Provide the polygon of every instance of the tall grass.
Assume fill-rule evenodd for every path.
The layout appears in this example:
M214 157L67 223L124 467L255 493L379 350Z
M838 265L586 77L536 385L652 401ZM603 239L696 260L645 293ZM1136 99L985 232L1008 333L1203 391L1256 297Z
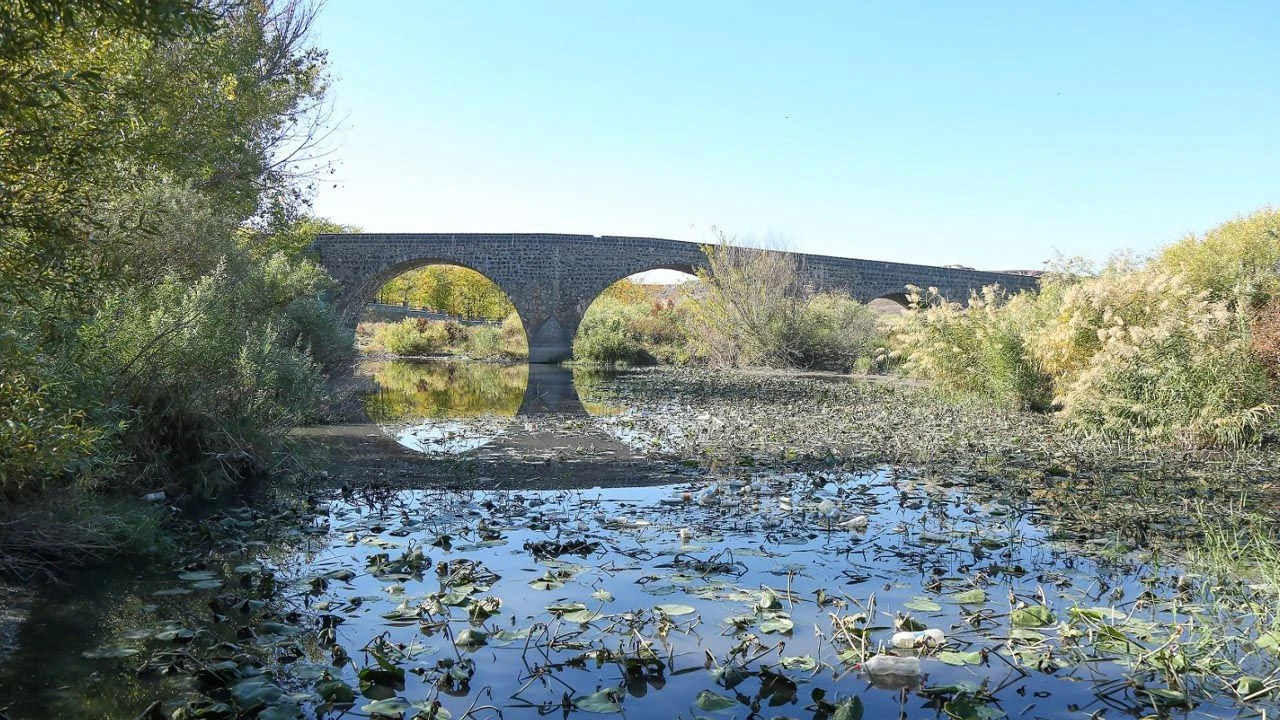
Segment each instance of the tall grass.
M990 287L963 307L935 295L915 295L916 304L895 336L896 352L906 357L905 370L952 388L988 396L1013 407L1053 407L1066 424L1081 432L1189 445L1239 446L1260 442L1276 431L1276 407L1280 402L1276 384L1280 318L1272 304L1280 287L1280 212L1265 210L1227 223L1199 238L1185 238L1145 263L1119 257L1097 273L1079 265L1051 271L1042 278L1040 294L1009 297Z

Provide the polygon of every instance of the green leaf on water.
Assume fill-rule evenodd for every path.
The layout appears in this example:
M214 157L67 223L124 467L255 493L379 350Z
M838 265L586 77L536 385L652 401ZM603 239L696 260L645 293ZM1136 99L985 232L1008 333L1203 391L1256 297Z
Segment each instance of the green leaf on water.
M605 616L603 614L586 608L581 608L560 615L565 621L583 624L587 624Z
M373 718L390 718L394 720L400 720L404 718L412 718L436 720L449 720L452 716L444 707L437 707L432 711L429 705L411 703L401 698L395 697L375 701L364 706L361 708Z
M573 698L574 706L586 712L601 714L613 714L621 712L621 702L624 692L621 688L613 687L603 689L589 695Z
M1074 619L1099 621L1104 620L1118 620L1127 617L1124 613L1113 608L1103 607L1094 607L1088 608L1072 607L1067 609L1067 614Z
M715 712L738 706L738 702L731 698L716 693L709 690L702 690L697 695L695 701L696 706L704 711Z
M994 720L1005 717L1005 712L969 697L959 697L944 704L943 709L947 716L955 720Z
M805 656L796 656L782 657L780 662L783 668L790 670L809 671L816 669L817 661L812 657L807 655Z
M356 696L354 689L341 680L335 679L318 682L315 688L318 695L327 702L338 704L353 703Z
M287 701L275 704L259 712L257 716L258 720L296 720L302 717L302 712L300 706L295 702Z
M241 708L248 710L277 703L284 697L284 690L270 681L265 677L259 676L238 681L229 688L231 696Z
M937 655L938 660L950 665L960 666L972 664L973 665L980 664L982 660L981 653L977 652L940 651Z
M1276 630L1270 630L1260 634L1255 644L1259 649L1275 652L1280 649L1280 631Z
M779 633L783 634L791 632L794 627L794 623L788 615L784 613L775 613L763 619L759 626L762 633Z
M941 605L929 599L921 597L914 597L903 605L906 609L918 612L936 612L942 609Z
M968 591L962 592L951 596L947 599L953 603L969 605L975 605L987 603L987 595L983 589L973 589Z
M170 628L157 632L154 637L163 642L182 642L187 641L193 638L195 634L192 630L185 628Z
M1166 688L1148 688L1142 691L1146 693L1151 697L1154 704L1160 706L1185 706L1188 702L1187 695L1183 692L1177 690Z
M1044 606L1037 605L1024 608L1015 609L1010 615L1013 627L1045 627L1053 625L1056 621L1056 617L1053 612Z
M1242 697L1248 697L1261 692L1266 689L1266 685L1261 679L1250 676L1246 676L1239 679L1236 685L1236 692Z
M106 647L95 650L82 652L82 656L86 658L93 659L121 658L131 656L136 654L140 651L135 648L119 646L115 647Z
M461 648L468 649L481 647L487 643L488 635L486 632L472 628L468 628L457 635L455 639L455 645Z
M711 671L713 679L727 689L732 689L750 676L740 665L732 664Z

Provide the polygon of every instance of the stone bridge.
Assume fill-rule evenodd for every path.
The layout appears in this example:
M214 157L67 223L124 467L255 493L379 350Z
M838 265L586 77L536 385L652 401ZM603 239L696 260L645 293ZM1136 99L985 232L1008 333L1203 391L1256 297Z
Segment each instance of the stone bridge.
M453 264L476 270L494 282L507 294L519 314L528 339L530 363L556 362L571 358L571 346L583 314L594 299L614 282L640 272L664 268L690 273L705 267L705 257L698 243L652 238L551 234L320 234L312 247L337 284L332 300L346 325L354 328L362 308L383 284L406 271L430 264ZM796 253L808 278L818 289L844 291L862 302L885 297L905 302L905 286L936 287L948 298L967 299L969 292L996 282L1012 291L1037 288L1037 279L1030 276Z

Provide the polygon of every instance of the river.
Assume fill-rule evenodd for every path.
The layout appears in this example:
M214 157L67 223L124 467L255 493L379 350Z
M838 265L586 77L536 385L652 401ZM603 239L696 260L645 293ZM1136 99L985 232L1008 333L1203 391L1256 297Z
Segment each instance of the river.
M780 383L780 400L752 399L764 420L750 426L730 398L691 397L691 383L660 371L616 373L543 366L388 362L366 366L365 422L300 431L296 443L326 472L268 487L197 522L198 539L160 558L82 572L41 595L17 636L18 650L0 668L0 704L13 717L185 717L558 717L615 714L636 718L1141 717L1145 715L1248 716L1258 704L1238 705L1238 678L1269 678L1276 669L1256 617L1216 606L1152 545L1086 518L1064 518L1051 492L1025 493L966 474L844 462L817 420L854 379L744 380L741 389ZM772 449L768 420L807 414L814 424ZM878 652L919 664L899 674L869 673ZM743 447L714 454L730 436Z

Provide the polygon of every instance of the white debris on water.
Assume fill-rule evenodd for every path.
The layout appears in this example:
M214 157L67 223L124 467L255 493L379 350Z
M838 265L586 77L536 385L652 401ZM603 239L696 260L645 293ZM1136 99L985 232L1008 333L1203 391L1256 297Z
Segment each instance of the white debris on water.
M499 425L468 423L453 421L437 421L388 430L396 439L399 444L413 451L429 455L458 455L477 449L491 442L503 433L503 429Z

